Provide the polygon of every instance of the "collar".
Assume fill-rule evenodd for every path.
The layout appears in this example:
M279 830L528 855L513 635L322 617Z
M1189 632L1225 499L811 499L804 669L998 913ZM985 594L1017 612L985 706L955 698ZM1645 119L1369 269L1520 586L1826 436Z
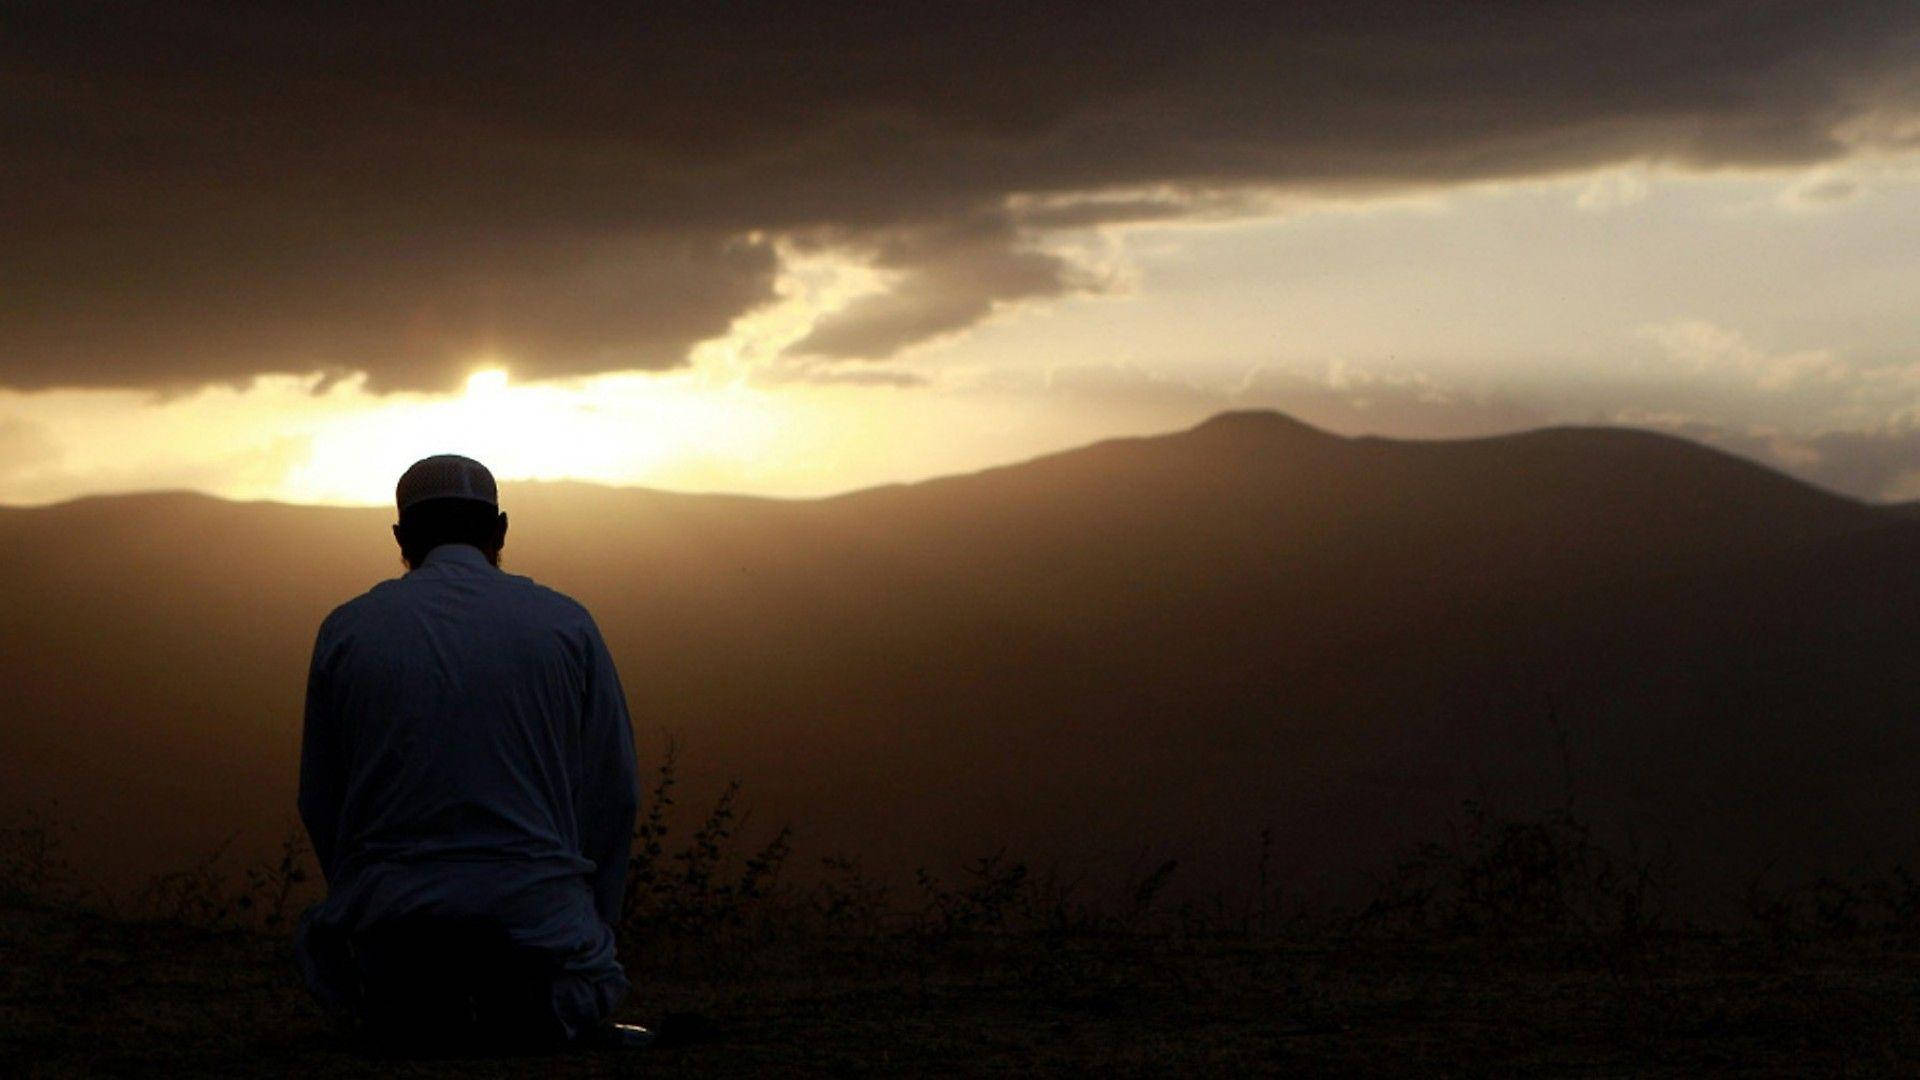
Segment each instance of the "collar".
M472 545L461 543L445 543L431 549L420 564L422 568L429 566L444 565L454 565L482 569L494 569L480 550Z

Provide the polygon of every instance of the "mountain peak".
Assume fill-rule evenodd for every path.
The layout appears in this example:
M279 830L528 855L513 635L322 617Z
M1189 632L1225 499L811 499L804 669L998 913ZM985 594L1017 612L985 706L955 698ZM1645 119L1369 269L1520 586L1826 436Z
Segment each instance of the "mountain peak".
M1188 435L1216 437L1273 439L1278 438L1304 438L1323 439L1336 438L1328 433L1278 411L1267 409L1227 410L1214 415L1188 431Z

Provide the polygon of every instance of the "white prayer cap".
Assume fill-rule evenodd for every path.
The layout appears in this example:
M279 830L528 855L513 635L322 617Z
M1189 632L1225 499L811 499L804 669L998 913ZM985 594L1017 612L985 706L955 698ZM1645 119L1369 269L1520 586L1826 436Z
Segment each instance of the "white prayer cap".
M396 506L402 514L410 506L429 499L456 498L480 502L497 507L498 501L496 482L490 471L478 461L459 455L445 454L423 458L409 467L399 480L396 489Z

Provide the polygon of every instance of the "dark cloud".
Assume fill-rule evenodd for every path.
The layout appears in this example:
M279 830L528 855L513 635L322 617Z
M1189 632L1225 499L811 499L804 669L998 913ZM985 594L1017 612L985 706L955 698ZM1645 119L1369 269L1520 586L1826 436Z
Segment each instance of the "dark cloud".
M1004 302L1057 295L1076 285L1089 286L1065 259L1038 251L1022 249L1008 221L997 216L967 228L920 229L886 236L867 254L871 265L890 279L884 291L863 296L818 321L809 334L786 349L790 355L843 359L885 358L906 346L971 326ZM835 243L831 237L810 242Z
M1006 198L1157 185L1203 192L1258 186L1393 185L1548 172L1644 156L1698 166L1819 161L1845 152L1835 132L1850 120L1911 108L1918 8L1910 3L1721 0L1651 6L1548 2L1018 5L490 4L320 5L10 4L0 21L0 381L15 386L184 383L271 370L368 369L379 386L440 386L479 348L510 354L523 377L678 364L689 346L772 296L773 236L831 235L892 261L897 288L819 326L805 352L870 358L967 325L1003 302L1079 287L1060 260L1035 251ZM1177 212L1151 199L1054 206L1080 223Z
M376 387L455 384L486 354L511 356L517 376L529 378L676 365L692 343L724 332L735 313L771 298L775 261L769 245L709 235L477 237L388 243L317 242L293 253L293 239L192 232L178 237L128 238L90 257L66 254L53 267L0 269L0 349L11 361L1 368L16 384L141 382L170 386L235 378L259 371L368 370Z

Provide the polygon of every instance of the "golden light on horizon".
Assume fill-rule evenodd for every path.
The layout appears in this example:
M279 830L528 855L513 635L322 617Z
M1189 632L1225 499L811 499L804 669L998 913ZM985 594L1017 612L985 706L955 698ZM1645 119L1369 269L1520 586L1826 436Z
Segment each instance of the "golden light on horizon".
M381 503L390 497L391 480L413 460L436 453L461 453L484 462L501 480L579 480L606 484L682 486L687 468L709 458L750 459L763 452L782 424L777 405L744 386L713 386L688 372L624 374L557 382L515 383L508 367L491 365L474 370L458 395L385 397L333 416L315 426L307 462L290 470L283 488L295 501Z
M1912 500L1920 376L1911 345L1909 236L1920 221L1920 153L1891 162L1795 173L1692 176L1646 167L1295 206L1287 213L1228 221L1153 221L1094 233L1065 231L1036 240L1048 252L1100 270L1101 291L993 303L976 325L882 362L795 352L824 319L905 286L869 251L780 242L776 300L745 314L669 368L534 380L563 357L472 352L449 386L347 373L354 361L160 391L130 385L0 389L0 506L41 505L87 495L163 490L304 503L385 505L396 475L420 455L461 451L485 461L505 480L563 480L801 499L985 468L1106 438L1174 431L1228 408L1274 408L1338 433L1420 437L1485 434L1553 423L1613 423L1702 432L1718 446L1864 498ZM1763 307L1734 302L1741 291L1769 298ZM1778 283L1806 279L1787 303Z

